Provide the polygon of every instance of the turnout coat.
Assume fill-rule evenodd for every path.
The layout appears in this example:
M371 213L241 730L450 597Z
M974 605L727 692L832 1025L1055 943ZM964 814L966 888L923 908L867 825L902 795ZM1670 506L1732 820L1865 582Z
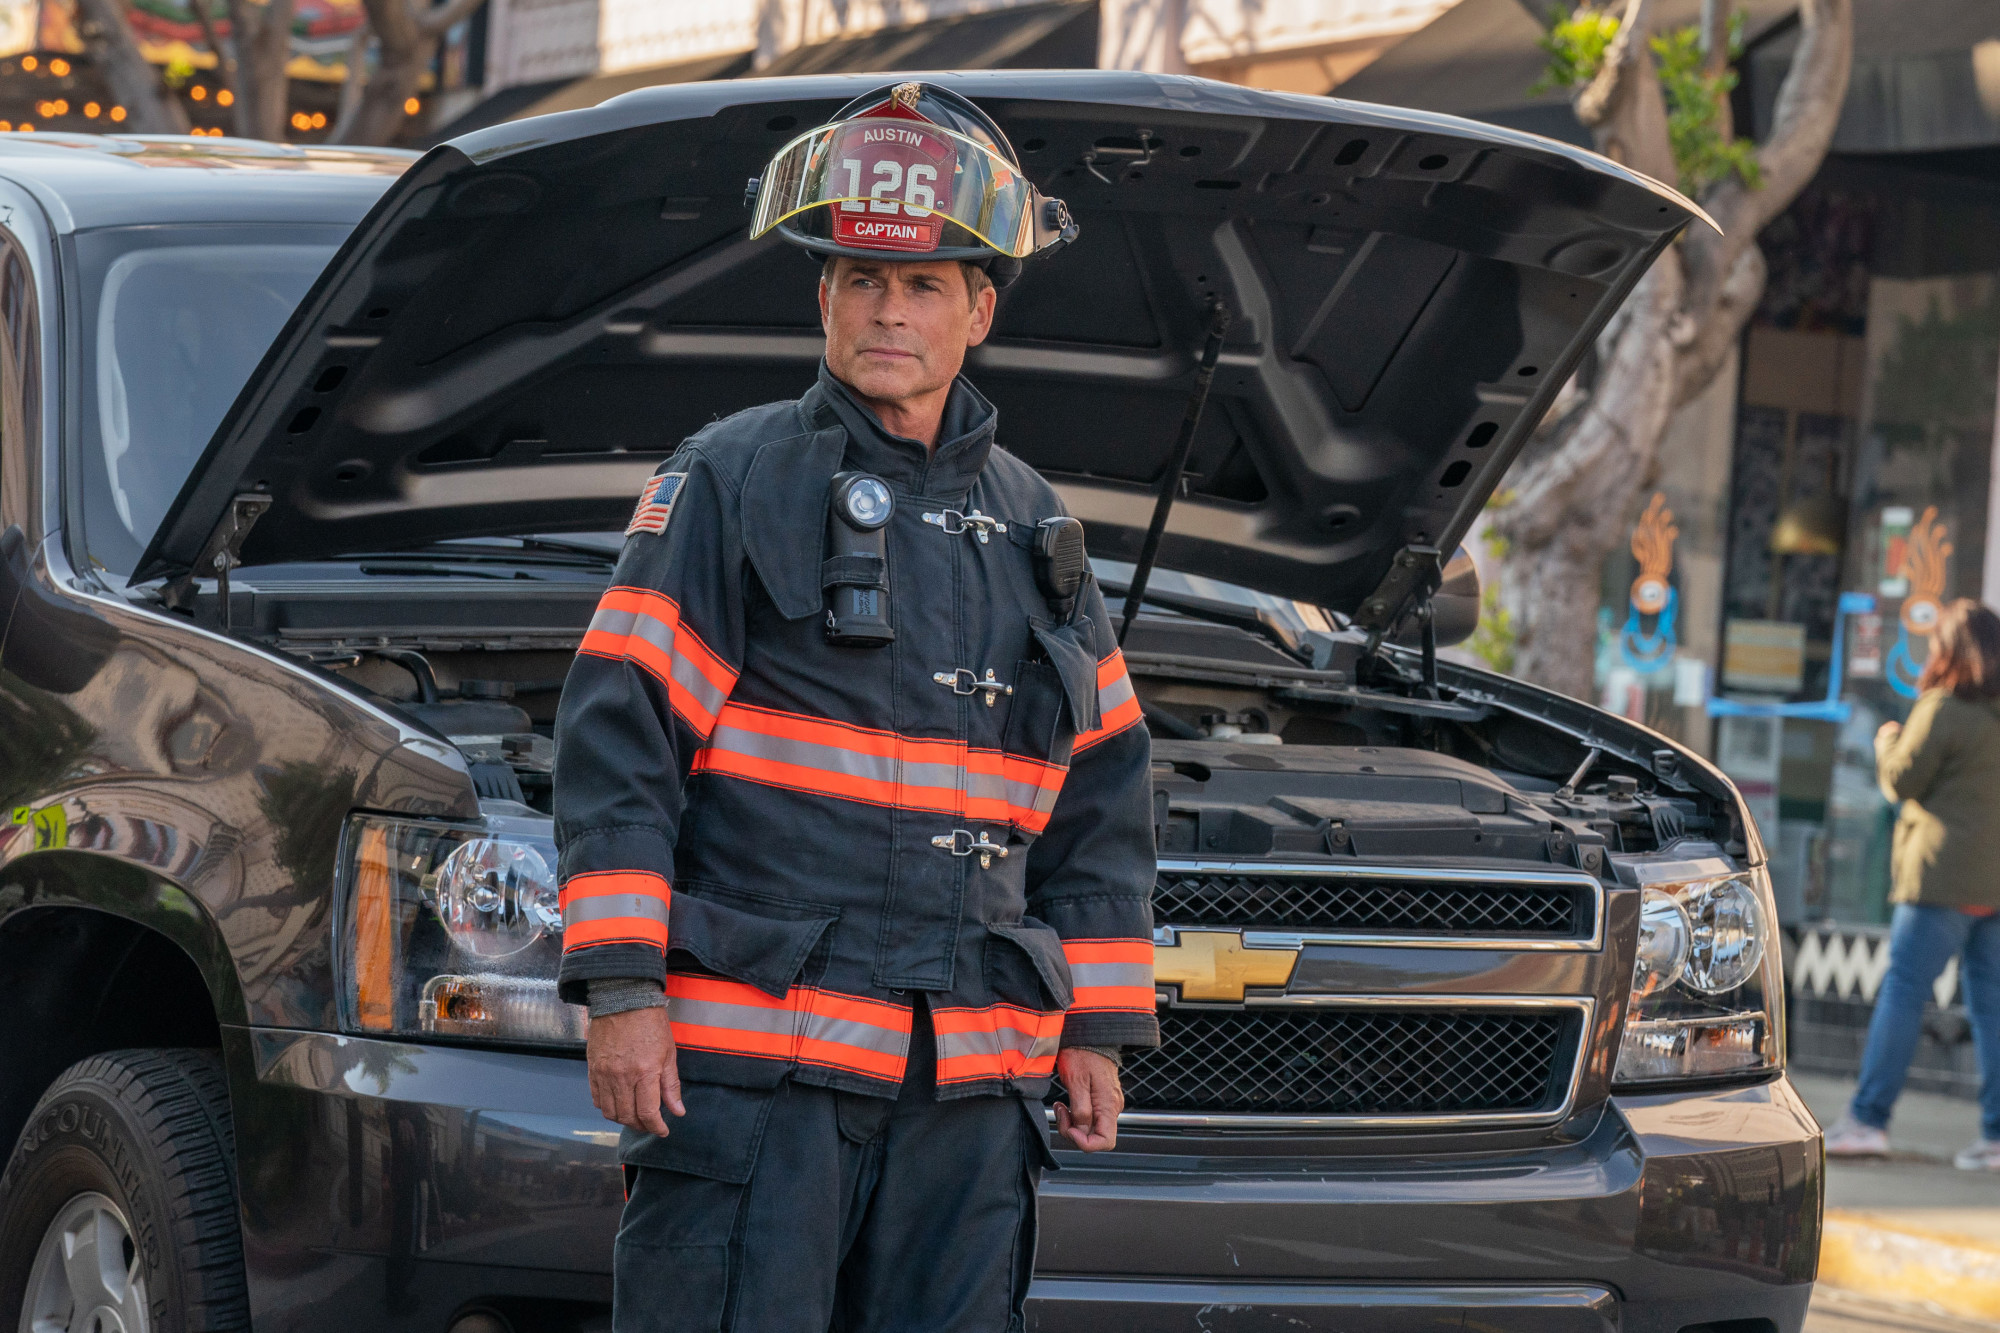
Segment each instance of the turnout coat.
M685 1080L758 1089L786 1079L891 1098L902 1081L918 993L933 1013L939 1097L1046 1093L1059 1045L1154 1045L1150 904L1154 861L1148 733L1094 580L1065 615L1036 586L1031 548L1037 522L1064 511L1037 472L993 444L997 412L964 378L954 383L935 452L891 434L824 367L804 398L752 408L693 435L646 485L619 561L565 684L557 726L556 813L565 929L560 995L580 1003L592 977L661 977ZM828 644L821 578L831 477L849 468L879 475L893 491L885 580L895 641L877 649Z

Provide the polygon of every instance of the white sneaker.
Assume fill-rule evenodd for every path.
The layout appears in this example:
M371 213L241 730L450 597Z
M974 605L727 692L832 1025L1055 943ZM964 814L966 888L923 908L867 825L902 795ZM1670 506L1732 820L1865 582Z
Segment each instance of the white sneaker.
M2000 1171L2000 1141L1981 1138L1971 1146L1957 1153L1954 1159L1954 1165L1963 1170Z
M1886 1157L1890 1150L1889 1139L1886 1130L1862 1124L1845 1114L1836 1125L1825 1132L1825 1153L1830 1158L1859 1158ZM1995 1152L2000 1154L2000 1145L1995 1145Z

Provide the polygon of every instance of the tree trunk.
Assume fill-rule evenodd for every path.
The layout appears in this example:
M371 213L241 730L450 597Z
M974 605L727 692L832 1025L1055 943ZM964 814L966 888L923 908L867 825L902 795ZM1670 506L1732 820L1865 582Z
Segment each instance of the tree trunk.
M270 0L259 6L248 0L229 0L228 7L236 56L236 132L243 137L282 142L289 112L289 78L286 69L291 56L291 31L294 15L294 0Z
M1656 479L1659 445L1673 412L1707 388L1761 297L1766 274L1756 235L1798 195L1825 156L1844 98L1852 52L1852 0L1801 0L1801 41L1778 98L1771 135L1757 152L1763 184L1753 191L1733 176L1708 190L1701 201L1722 228L1719 234L1699 222L1657 261L1598 342L1600 370L1569 403L1559 402L1488 516L1493 529L1507 540L1502 575L1517 623L1516 674L1575 696L1588 697L1593 691L1600 581L1604 562L1625 540L1641 495ZM1648 0L1628 0L1623 26L1598 75L1576 95L1576 111L1609 156L1664 180L1675 179L1662 97L1645 39ZM1719 5L1704 6L1709 50L1719 41Z
M421 11L413 9L410 0L363 0L368 22L377 42L378 63L363 87L347 133L336 136L337 142L383 146L392 142L408 117L404 106L415 93L444 33L476 11L484 0L455 0Z
M110 96L128 109L128 118L123 128L134 133L186 134L191 126L184 107L163 84L157 71L144 59L129 29L121 0L80 0L81 30L92 57L105 74Z
M1674 355L1666 330L1676 315L1683 287L1679 255L1670 250L1647 273L1600 340L1601 369L1594 392L1557 425L1550 449L1523 473L1490 520L1508 545L1505 574L1520 607L1515 673L1573 696L1590 697L1593 685L1599 581L1604 558L1622 542L1638 494L1653 481L1657 448L1673 407Z
M329 142L340 143L354 142L351 137L361 105L361 95L367 80L366 58L372 35L365 11L353 35L346 63L347 75L342 85L335 121L329 136Z

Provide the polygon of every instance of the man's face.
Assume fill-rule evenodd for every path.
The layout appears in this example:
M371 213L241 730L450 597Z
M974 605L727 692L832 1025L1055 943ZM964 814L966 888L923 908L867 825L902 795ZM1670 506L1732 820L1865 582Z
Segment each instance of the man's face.
M885 262L839 257L830 279L823 278L819 291L828 365L836 376L867 398L882 401L904 401L946 388L961 370L967 349L982 342L990 329L996 294L987 285L969 302L966 276L957 261Z

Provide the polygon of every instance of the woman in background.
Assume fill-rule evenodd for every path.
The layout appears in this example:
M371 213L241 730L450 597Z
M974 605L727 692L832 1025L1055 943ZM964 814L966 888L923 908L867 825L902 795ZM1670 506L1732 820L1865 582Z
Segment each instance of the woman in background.
M1886 799L1902 802L1894 834L1890 960L1874 1006L1858 1086L1848 1113L1825 1137L1828 1156L1881 1156L1889 1151L1887 1128L1920 1035L1923 1006L1950 958L1957 956L1981 1073L1981 1136L1955 1157L1960 1169L2000 1170L2000 698L2000 615L1964 597L1945 607L1931 639L1930 653L1907 724L1887 721L1875 736L1878 780Z

